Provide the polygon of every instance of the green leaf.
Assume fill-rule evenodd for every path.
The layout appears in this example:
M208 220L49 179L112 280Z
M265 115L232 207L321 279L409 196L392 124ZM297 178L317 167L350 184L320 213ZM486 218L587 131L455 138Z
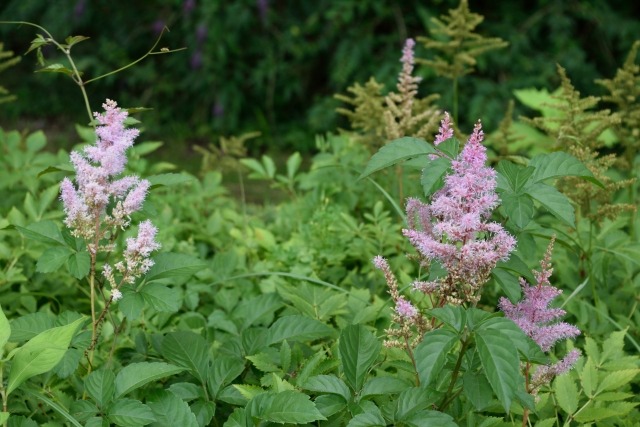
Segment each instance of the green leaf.
M413 386L411 383L405 380L399 378L388 376L384 377L377 377L371 378L367 381L365 383L360 393L360 397L363 398L367 396L383 395L399 393Z
M39 33L36 38L32 41L29 48L25 54L25 55L32 51L33 50L41 47L41 46L49 44L50 42L41 35Z
M156 422L163 426L200 427L195 415L190 409L188 404L172 393L167 391L163 391L160 397L155 399L148 404L156 418Z
M52 328L55 326L53 316L44 312L36 312L19 317L11 322L11 335L9 340L12 342L20 342L28 340L34 337L44 331Z
M423 340L416 348L414 352L420 383L423 387L427 387L437 378L445 364L447 356L459 341L459 337L455 332L445 329L436 329L425 334Z
M206 264L202 260L190 255L178 253L160 253L153 258L155 264L151 268L146 275L146 280L149 281L167 278L184 277L188 277L205 268Z
M70 48L74 45L83 41L89 39L89 37L83 36L70 36L66 38L65 37L65 42L69 47Z
M624 415L615 409L610 408L606 407L595 407L590 404L588 404L585 408L575 415L575 420L581 423L588 423L601 420L606 418Z
M79 251L81 252L76 252L69 257L67 261L67 265L68 269L72 276L77 279L81 279L85 277L89 274L90 270L91 258L89 252L85 251Z
M520 364L516 348L513 344L511 339L500 331L492 329L477 330L476 337L476 345L481 362L492 389L507 412L509 411L512 401L516 396L518 389L523 388L522 379L520 372Z
M398 397L394 414L395 421L400 421L411 418L414 414L427 408L432 405L442 397L442 393L439 393L432 389L428 389L423 386L419 387L413 387L401 392Z
M22 346L15 354L11 368L7 385L7 396L21 384L28 379L34 376L47 372L56 366L66 352L77 329L86 319L81 318L68 325L52 328L37 335Z
M96 371L95 371L88 375L84 382L85 390L90 397L96 402L99 407L104 408L108 406L112 401L115 390L115 376L112 370L106 369L101 369Z
M4 348L9 339L12 334L11 326L0 305L0 357L2 356Z
M315 400L315 405L318 410L323 416L328 417L333 415L346 408L346 403L342 397L338 395L332 394L328 394L319 396Z
M580 374L580 378L583 388L584 392L587 397L592 398L595 392L598 385L598 372L592 358L588 358Z
M353 416L347 425L347 427L383 427L387 425L379 410L376 412L364 412Z
M74 71L70 69L65 67L64 65L57 63L55 64L51 64L40 69L36 70L36 72L46 72L61 73L65 74L69 76L73 76L74 75Z
M511 346L515 347L523 356L525 360L539 364L545 364L549 363L548 357L543 353L538 345L530 338L510 319L503 317L493 317L484 322L476 330L493 330L499 332L511 341Z
M242 360L235 358L219 355L213 359L214 360L210 369L208 379L208 387L212 395L217 397L219 390L223 387L228 384L241 374L244 370L245 364Z
M182 372L184 368L161 362L141 362L130 364L124 367L117 375L115 381L115 397L118 398L151 382Z
M377 338L362 325L350 325L343 329L339 341L339 350L342 367L348 385L356 392L362 388L367 373L377 358L381 349L381 345Z
M65 241L57 225L52 221L47 220L31 224L26 227L16 226L15 227L24 237L41 242L49 244L66 245Z
M36 271L42 273L49 273L57 271L63 266L74 252L70 248L63 246L54 246L45 250L38 260L36 267Z
M206 384L209 367L209 359L208 346L203 337L190 331L178 331L166 335L162 342L162 355L168 360L181 367L187 368L202 384Z
M284 340L293 341L311 341L316 339L330 337L334 336L334 330L325 324L317 320L301 315L290 315L281 317L269 327L267 341L268 345L278 343Z
M464 394L469 400L477 411L481 411L489 406L493 398L491 386L483 372L478 372L466 371L463 375L463 390Z
M627 369L623 370L620 370L607 373L602 380L598 386L597 391L599 393L605 391L617 391L625 385L632 381L639 372L640 374L640 369Z
M78 400L73 402L70 406L69 411L78 421L83 422L87 421L90 418L96 416L99 411L98 407L94 404L86 400Z
M403 420L404 424L410 427L458 427L453 418L449 415L438 411L430 410L422 410Z
M504 269L498 268L494 268L491 273L491 275L494 279L500 288L505 294L510 301L514 303L520 300L522 295L520 282L519 281L519 277L508 271Z
M280 371L278 367L274 362L269 354L263 352L250 356L246 356L246 359L252 362L255 367L262 372L268 373L269 372L275 372Z
M216 410L216 403L211 401L199 400L190 405L190 409L195 415L198 426L206 426L210 425Z
M245 329L252 325L265 316L274 313L284 305L281 299L277 293L267 293L251 298L243 299L234 309L232 312L232 317L240 321L242 325L241 330Z
M285 391L277 394L265 393L255 396L247 406L247 410L252 417L256 417L267 422L299 424L309 423L319 420L326 420L326 418L321 414L307 395L296 391Z
M342 396L345 400L345 402L349 401L351 396L351 392L343 380L333 375L316 375L306 380L302 386L304 389L316 392L336 394Z
M420 182L422 186L425 196L431 196L436 190L442 186L443 178L449 169L451 163L450 159L441 157L428 162L427 166L423 169Z
M364 170L358 179L364 178L375 172L409 159L429 154L437 154L436 150L432 145L421 139L410 137L404 137L392 141L387 144L372 156Z
M533 183L537 183L549 179L567 176L577 176L588 180L603 188L602 183L596 179L588 168L574 156L564 152L552 152L554 153L542 154L535 157L529 162L529 167L535 167L535 171L529 180Z
M579 401L579 393L575 383L570 375L561 375L555 378L553 387L558 405L569 415L573 414L577 410Z
M461 332L464 328L466 324L466 313L462 307L448 305L443 307L431 309L429 312L429 314L441 321L455 330Z
M507 217L520 229L522 229L526 227L532 219L534 214L534 206L533 201L529 195L525 194L517 194L506 192L501 195L501 204Z
M144 299L142 295L134 290L128 286L124 286L120 288L124 297L118 302L118 305L123 314L131 321L137 319L140 315L144 306Z
M164 174L153 175L146 178L151 184L151 189L158 187L165 186L172 186L187 183L194 181L194 177L190 175L183 173L166 173Z
M544 207L553 215L571 227L575 227L575 216L574 209L568 198L553 187L541 183L537 183L526 188L526 193L541 204Z
M497 170L503 179L505 179L509 187L513 193L517 193L527 184L528 180L534 172L535 168L531 166L525 168L508 161L503 160L498 163Z
M516 253L512 253L507 261L501 261L497 264L496 268L504 269L513 272L518 277L523 277L530 283L536 283L536 280L527 264L523 262L521 258ZM518 300L512 300L515 304Z
M447 155L451 160L457 157L459 153L459 149L460 143L457 138L451 137L437 145L435 148L439 151Z
M108 417L111 421L118 426L129 427L134 427L147 425L157 420L156 419L152 411L148 406L137 400L129 399L120 399L115 402L111 408L109 408Z
M182 304L181 291L174 287L170 287L157 283L148 283L139 290L139 293L147 304L155 310L159 312L164 312L173 313L178 311Z

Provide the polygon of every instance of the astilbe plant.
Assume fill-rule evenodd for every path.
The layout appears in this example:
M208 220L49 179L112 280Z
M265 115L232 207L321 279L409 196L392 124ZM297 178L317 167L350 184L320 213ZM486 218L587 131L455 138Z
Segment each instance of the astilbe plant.
M506 316L515 322L522 331L536 342L544 352L549 352L558 341L579 336L580 330L569 323L557 321L567 313L563 309L549 307L550 303L563 292L550 284L549 280L553 272L551 265L551 255L555 239L554 235L541 262L541 271L533 271L536 281L535 285L529 285L524 279L520 280L524 296L522 300L516 304L503 297L499 300L499 306ZM554 364L539 366L532 373L532 364L527 361L524 367L526 390L530 395L536 395L541 387L549 383L553 378L570 370L580 356L580 351L573 349L566 354L564 358ZM524 411L523 426L526 425L528 411Z
M452 162L450 174L445 177L443 188L434 194L429 205L411 197L406 204L408 228L402 232L417 250L422 266L429 267L434 261L439 263L448 271L445 276L429 281L414 281L413 290L426 294L432 307L442 307L447 304L458 305L475 305L479 301L483 285L488 281L490 272L500 260L506 260L515 248L516 240L500 224L490 221L491 212L500 204L496 192L496 172L486 165L486 148L482 145L483 133L479 121L462 151ZM373 264L384 273L395 307L393 321L400 327L387 330L389 337L388 346L404 347L409 351L433 325L406 299L399 294L397 281L386 260L381 257L376 257ZM450 115L446 113L433 144L438 145L454 135Z
M116 101L108 100L102 105L106 112L101 114L93 113L97 122L96 133L96 144L85 148L82 152L72 152L70 158L76 172L76 185L67 177L61 182L61 198L66 216L64 221L73 236L84 239L90 258L90 283L92 326L92 339L91 350L95 347L100 324L112 301L116 301L122 297L121 287L125 284L130 284L150 269L153 264L149 254L161 246L154 240L158 229L148 220L139 223L137 237L127 238L122 260L111 264L105 263L102 272L111 288L110 296L103 295L105 305L101 314L97 316L96 277L98 253L113 253L116 249L115 241L120 232L130 226L132 214L141 209L150 185L149 181L133 176L120 177L127 162L126 152L140 132L136 129L125 128L125 121L128 116L128 111L118 108Z

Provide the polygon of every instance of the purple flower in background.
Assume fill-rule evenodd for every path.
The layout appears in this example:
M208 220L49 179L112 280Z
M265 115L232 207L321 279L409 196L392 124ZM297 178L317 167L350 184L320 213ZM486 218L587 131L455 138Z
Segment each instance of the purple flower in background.
M183 9L184 13L188 15L189 14L195 9L196 5L196 1L194 0L185 0L183 3Z
M541 264L541 271L533 271L536 278L536 285L531 286L522 278L521 283L524 295L523 299L515 305L504 297L500 299L499 306L508 318L512 320L531 338L537 343L544 352L549 352L557 341L575 337L580 334L579 329L565 322L558 322L558 319L567 313L561 309L548 307L553 300L563 292L550 284L549 279L553 271L550 262L555 236L553 236ZM539 385L550 381L554 376L559 375L569 370L577 360L580 354L577 350L572 350L560 361L554 365L542 366L537 369L532 378L532 384Z
M198 44L201 44L205 42L208 34L208 30L206 25L204 24L200 24L196 29L196 40Z
M257 6L260 17L263 23L266 23L269 7L269 0L256 0L256 6Z
M403 230L403 234L408 238L422 256L431 261L438 261L448 272L447 276L432 282L423 282L416 288L425 289L437 288L439 293L450 303L477 302L479 298L479 291L498 261L506 260L515 247L516 241L500 224L488 220L499 201L496 191L496 173L492 168L485 166L487 149L482 145L483 133L479 121L459 156L451 162L452 173L446 176L443 188L435 193L430 204L425 204L415 199L408 199L407 212L409 229ZM446 115L437 138L443 140L450 132L450 120Z
M76 20L79 20L84 15L86 8L86 0L78 0L75 5L73 11L73 15Z
M190 65L191 69L196 70L202 67L203 63L203 56L201 51L197 50L193 54L190 59Z
M212 108L212 113L215 118L219 118L224 116L225 111L224 109L224 105L220 100L216 100L213 107Z
M155 35L158 36L161 34L165 26L165 21L161 19L157 19L152 25L152 29Z

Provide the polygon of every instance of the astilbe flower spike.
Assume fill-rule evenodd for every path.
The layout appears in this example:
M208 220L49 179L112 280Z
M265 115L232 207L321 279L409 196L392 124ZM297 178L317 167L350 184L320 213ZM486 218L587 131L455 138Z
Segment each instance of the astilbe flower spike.
M581 333L578 328L565 322L556 321L567 313L563 310L558 308L549 308L550 302L563 292L550 284L549 279L553 271L550 260L555 237L553 236L541 264L541 271L534 271L537 285L531 286L521 278L521 284L524 295L523 299L515 305L506 298L502 297L499 302L499 306L506 316L512 320L531 338L537 343L544 352L549 352L556 342L577 336ZM554 377L568 371L575 364L581 353L577 350L571 350L563 359L555 364L538 367L532 376L528 391L533 394L540 386L549 382Z
M117 232L130 225L130 215L141 209L150 185L149 181L133 176L116 177L124 171L127 161L126 152L140 132L136 129L124 127L128 115L127 111L119 108L116 102L107 99L103 106L105 113L93 113L97 122L95 145L88 146L81 152L71 152L70 159L76 171L76 187L68 177L61 182L61 198L66 216L64 222L71 230L72 235L83 238L92 257L92 270L95 266L97 252L110 252L114 249L112 241ZM122 295L118 288L121 283L131 283L151 267L150 253L161 246L155 241L156 228L148 220L139 224L138 237L128 239L123 262L117 263L113 266L123 276L119 284L115 281L113 267L106 264L103 269L103 274L112 287L112 300L118 300Z
M479 299L481 289L498 261L507 259L515 247L516 241L501 225L489 220L491 213L500 204L496 192L496 171L485 165L487 158L485 148L482 144L483 134L479 121L459 156L452 161L452 173L446 176L443 188L435 193L430 204L423 203L416 199L411 199L406 203L409 228L402 231L427 262L438 261L448 272L447 276L432 282L415 282L414 288L429 292L436 291L444 301L458 305L467 302L475 304ZM442 142L452 136L450 117L446 114L435 141Z

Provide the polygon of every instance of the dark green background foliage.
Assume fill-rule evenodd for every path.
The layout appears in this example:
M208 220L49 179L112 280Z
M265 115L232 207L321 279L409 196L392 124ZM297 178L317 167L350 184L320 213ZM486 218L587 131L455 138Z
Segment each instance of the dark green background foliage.
M217 135L259 130L263 136L252 145L304 150L313 146L312 133L325 132L347 124L334 111L339 103L332 96L356 82L363 83L373 75L389 89L395 84L404 38L429 35L430 19L458 6L457 0L391 2L375 0L311 1L259 0L214 1L184 0L128 1L83 0L35 1L11 0L0 6L1 19L26 20L45 26L58 40L70 35L84 35L92 38L74 48L74 56L87 77L95 77L131 62L148 51L163 25L170 29L158 47L187 47L187 51L151 57L121 75L112 76L88 86L94 111L106 97L115 98L122 106L143 106L155 108L143 117L150 138L158 137L178 145L186 142L209 142ZM523 0L504 2L470 1L471 10L486 16L478 31L485 36L500 37L509 42L509 48L480 57L477 72L460 80L461 95L468 103L459 122L464 128L481 116L487 128L493 129L502 116L513 89L531 87L554 89L558 84L555 63L563 65L577 88L586 94L596 90L593 79L612 76L640 31L640 12L635 2L602 0L580 1ZM35 55L31 55L10 71L3 73L3 85L19 96L20 101L2 106L1 125L14 128L20 117L42 117L42 112L49 113L45 125L70 129L60 118L85 123L80 94L70 81L53 85L50 80L66 78L60 75L24 77L38 68ZM0 41L18 54L26 51L36 32L30 27L0 26ZM450 82L434 75L433 71L420 66L417 71L425 78L420 89L424 92L442 94L441 107L450 108ZM59 54L52 49L44 50L46 60L54 60ZM417 57L430 57L430 53L418 46ZM27 125L32 128L43 126L41 119Z

